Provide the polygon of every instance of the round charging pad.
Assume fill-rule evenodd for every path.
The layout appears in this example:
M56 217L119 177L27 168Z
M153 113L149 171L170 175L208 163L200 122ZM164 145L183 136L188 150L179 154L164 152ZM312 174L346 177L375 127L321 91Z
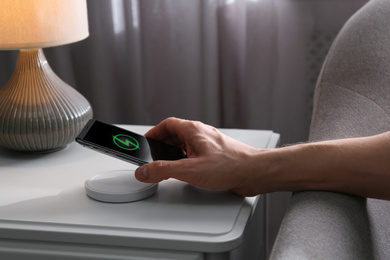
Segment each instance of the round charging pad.
M158 186L157 182L152 184L139 182L134 176L134 171L128 170L124 171L115 171L103 173L95 176L85 181L85 187L87 195L93 199L104 202L114 203L118 203L131 202L141 200L148 197L152 195L157 191Z

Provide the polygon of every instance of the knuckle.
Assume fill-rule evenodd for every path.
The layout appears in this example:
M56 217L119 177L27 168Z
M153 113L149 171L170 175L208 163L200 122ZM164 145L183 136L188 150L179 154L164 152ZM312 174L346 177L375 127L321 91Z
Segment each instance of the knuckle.
M175 117L170 117L166 118L166 121L175 121L178 119Z

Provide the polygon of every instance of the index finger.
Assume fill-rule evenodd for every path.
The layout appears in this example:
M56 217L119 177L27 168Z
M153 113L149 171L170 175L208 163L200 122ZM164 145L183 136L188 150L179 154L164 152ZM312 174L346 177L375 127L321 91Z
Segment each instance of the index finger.
M171 145L180 146L185 143L184 133L183 128L183 122L187 120L184 120L180 119L171 117L171 118L166 119L161 122L146 133L145 134L146 137L157 140L167 143Z

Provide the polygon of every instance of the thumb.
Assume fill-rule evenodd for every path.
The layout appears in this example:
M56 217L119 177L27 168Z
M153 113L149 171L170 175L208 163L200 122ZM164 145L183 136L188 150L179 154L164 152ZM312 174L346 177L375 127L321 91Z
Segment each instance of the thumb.
M175 176L178 170L176 170L182 168L178 165L180 161L155 161L139 167L135 172L135 176L138 181L149 183L156 183L170 178Z

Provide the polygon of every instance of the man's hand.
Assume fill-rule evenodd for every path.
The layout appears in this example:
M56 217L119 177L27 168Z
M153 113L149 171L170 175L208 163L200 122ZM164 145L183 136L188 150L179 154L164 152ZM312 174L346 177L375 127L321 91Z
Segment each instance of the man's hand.
M250 174L245 166L249 162L252 155L259 153L259 149L250 146L229 137L221 133L215 128L200 122L189 121L174 118L170 118L165 120L149 131L145 136L185 149L187 153L187 158L175 161L156 161L140 167L136 171L135 175L138 180L144 182L155 183L166 179L173 178L190 183L194 185L206 188L231 190L244 195L249 195L248 191L243 190L247 186L246 182L250 176L244 176Z

